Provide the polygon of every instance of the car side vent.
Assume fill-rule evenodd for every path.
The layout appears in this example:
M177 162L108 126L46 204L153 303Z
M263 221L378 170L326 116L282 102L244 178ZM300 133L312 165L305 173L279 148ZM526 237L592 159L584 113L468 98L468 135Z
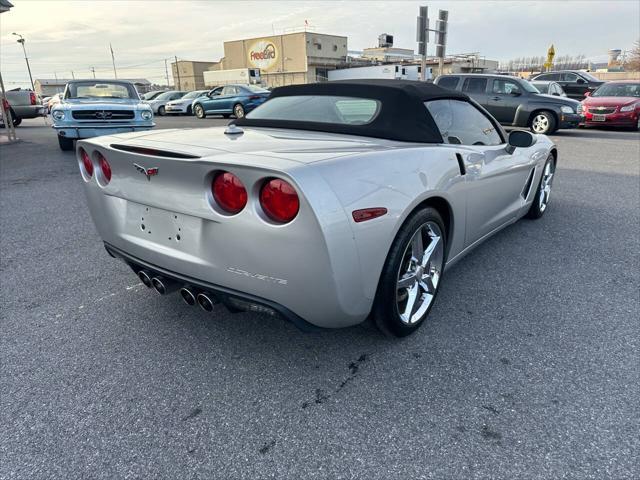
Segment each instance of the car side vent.
M466 169L462 155L459 153L455 153L461 175L465 175L466 173Z
M528 198L531 188L535 172L535 167L530 173L523 189L521 195L525 200Z
M115 144L110 144L111 148L118 150L144 155L148 155L158 157L172 158L183 159L191 159L200 158L199 156L195 155L188 154L168 151L145 147L131 146L127 145Z

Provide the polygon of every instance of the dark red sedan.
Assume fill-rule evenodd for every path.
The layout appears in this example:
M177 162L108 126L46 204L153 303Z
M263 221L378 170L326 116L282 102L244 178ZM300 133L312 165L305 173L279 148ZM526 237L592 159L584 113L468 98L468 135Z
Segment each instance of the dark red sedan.
M584 117L584 126L606 126L629 127L640 130L640 81L614 81L603 84L592 93L586 92L586 97L581 103L581 113Z

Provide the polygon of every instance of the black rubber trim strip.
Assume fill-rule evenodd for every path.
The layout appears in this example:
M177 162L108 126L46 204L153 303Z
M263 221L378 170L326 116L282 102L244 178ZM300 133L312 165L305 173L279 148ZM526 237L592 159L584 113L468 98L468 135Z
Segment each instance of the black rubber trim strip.
M466 173L466 169L462 155L459 153L455 153L456 157L459 167L460 173L461 175L465 175Z
M264 305L273 309L285 319L293 324L302 331L307 332L315 332L325 330L324 328L311 324L287 308L277 303L249 294L225 287L220 286L170 271L139 259L105 242L103 243L108 254L115 258L121 258L135 271L142 269L151 271L183 284L193 286L214 293L225 303L229 296L235 297L255 303Z
M163 150L147 147L136 146L117 144L111 144L110 147L117 150L120 150L143 155L148 155L152 156L161 157L183 159L189 159L202 158L196 155L187 154Z

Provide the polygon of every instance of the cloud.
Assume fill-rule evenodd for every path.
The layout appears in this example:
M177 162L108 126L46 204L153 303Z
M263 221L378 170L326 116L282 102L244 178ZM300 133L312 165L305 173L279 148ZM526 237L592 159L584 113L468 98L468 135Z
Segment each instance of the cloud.
M223 41L280 33L294 27L303 27L305 19L320 32L348 36L349 50L359 50L376 44L378 35L384 32L394 35L397 47L415 48L415 19L420 3L429 5L432 26L440 8L449 10L449 53L478 52L488 58L502 60L523 56L544 55L550 43L555 43L557 54L584 54L588 56L604 56L609 48L629 49L640 34L640 4L635 1L580 2L550 1L330 1L148 1L88 0L63 1L13 0L14 8L0 18L0 67L8 87L28 86L28 77L21 48L10 33L15 31L24 35L34 77L69 77L73 69L77 77L89 76L92 65L103 76L112 72L109 42L113 45L117 64L127 76L146 77L159 83L165 76L164 59L175 57L193 60L215 61L223 57Z

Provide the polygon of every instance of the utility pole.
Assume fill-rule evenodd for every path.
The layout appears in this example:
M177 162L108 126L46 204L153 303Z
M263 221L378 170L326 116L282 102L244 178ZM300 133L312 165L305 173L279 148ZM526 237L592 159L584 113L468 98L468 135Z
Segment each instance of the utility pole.
M29 75L32 88L33 91L35 91L35 88L31 72L30 67L29 61L26 53L25 42L25 40L22 35L14 32L11 34L20 37L17 41L17 42L21 44L23 49L25 59L28 70Z
M177 90L181 90L181 81L180 76L178 63L177 56L174 56L175 60L176 70L177 74L178 86Z
M71 73L72 79L75 79L74 72L72 69Z
M115 59L113 49L111 43L110 44L110 49L112 58L112 62L113 66L114 74L115 79L117 79L117 73L115 63Z
M429 31L428 6L419 6L419 15L417 18L417 34L416 39L418 43L418 52L421 56L421 67L420 80L424 82L426 78L426 60L427 46L429 38Z
M167 60L169 60L165 58L164 60L165 66L165 71L167 86L168 89L169 87L169 78L168 71Z
M9 141L12 142L16 140L16 136L12 117L9 109L5 109L5 101L4 103L5 95L5 90L3 80L0 73L0 90L1 94L0 105L0 112L2 112L2 119L3 117L5 127L7 131Z
M90 69L93 75L94 80L96 77L95 73L95 69L94 67L90 67L92 68Z

